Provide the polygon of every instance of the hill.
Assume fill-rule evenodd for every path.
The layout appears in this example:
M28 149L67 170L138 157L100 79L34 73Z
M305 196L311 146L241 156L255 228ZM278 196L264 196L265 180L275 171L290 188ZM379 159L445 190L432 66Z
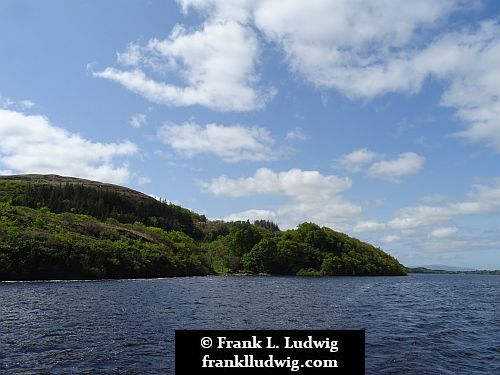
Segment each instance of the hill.
M133 223L137 221L141 222L148 226L153 226L161 228L167 231L175 230L183 232L196 239L201 239L202 234L195 222L206 221L205 217L176 205L160 201L140 192L120 186L82 179L52 175L19 175L17 176L0 176L0 201L9 203L15 206L24 206L36 209L37 208L46 207L54 213L75 212L92 216L102 221L112 217L122 223Z
M207 221L205 217L179 206L160 201L128 188L86 180L52 175L0 176L0 280L75 279L158 277L244 272L289 275L405 275L405 269L398 261L381 250L342 233L311 223L303 223L295 230L281 231L276 224L267 221L241 222Z

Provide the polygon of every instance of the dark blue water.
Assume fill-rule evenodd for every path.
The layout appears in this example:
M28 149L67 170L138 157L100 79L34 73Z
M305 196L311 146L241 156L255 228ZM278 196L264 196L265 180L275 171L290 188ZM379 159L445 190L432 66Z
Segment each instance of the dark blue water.
M282 277L205 277L140 280L83 282L0 283L0 373L12 374L173 374L174 356L174 329L366 329L366 374L500 374L500 277L471 275L412 275L407 277L340 277L316 278Z

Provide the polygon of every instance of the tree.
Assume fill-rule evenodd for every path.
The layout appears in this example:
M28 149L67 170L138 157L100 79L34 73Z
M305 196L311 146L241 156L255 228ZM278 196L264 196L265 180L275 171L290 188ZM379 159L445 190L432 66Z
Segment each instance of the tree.
M255 226L251 224L247 221L248 222L237 222L233 223L229 237L230 237L231 241L231 247L232 255L240 259L240 263L238 266L239 270L241 266L241 259L243 255L247 253L261 240L262 236Z
M272 261L276 253L277 246L275 240L271 238L264 238L253 247L251 251L243 255L242 262L244 270L257 273L267 272L271 269Z

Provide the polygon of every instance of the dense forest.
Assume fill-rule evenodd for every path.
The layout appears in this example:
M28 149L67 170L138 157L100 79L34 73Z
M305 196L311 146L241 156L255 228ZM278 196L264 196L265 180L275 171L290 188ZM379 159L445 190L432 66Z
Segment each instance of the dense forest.
M123 223L133 223L137 221L141 222L148 226L158 227L167 231L175 230L183 232L195 239L201 239L202 234L195 224L196 221L206 221L205 217L194 213L179 206L162 202L140 193L128 194L128 190L110 185L103 185L98 188L74 183L70 180L56 184L25 183L21 181L6 180L0 188L0 201L9 201L12 205L39 208L45 207L54 213L71 212L83 213L103 221L111 217Z
M293 230L281 231L276 224L268 221L244 222L207 221L205 217L178 206L163 202L126 188L83 180L53 176L26 176L0 177L0 280L79 279L160 277L236 273L318 276L331 275L405 275L405 269L398 261L381 250L342 233L311 223L303 223Z

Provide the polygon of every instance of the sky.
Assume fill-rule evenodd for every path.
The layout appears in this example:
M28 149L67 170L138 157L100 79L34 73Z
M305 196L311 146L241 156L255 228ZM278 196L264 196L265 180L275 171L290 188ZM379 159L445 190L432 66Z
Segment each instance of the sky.
M316 222L381 247L406 265L438 264L485 269L500 269L500 2L452 0L381 1L345 0L226 0L130 1L1 0L0 11L0 174L47 173L79 177L124 185L202 213L210 219L239 220L269 219L279 224L281 229L291 229L303 222Z

